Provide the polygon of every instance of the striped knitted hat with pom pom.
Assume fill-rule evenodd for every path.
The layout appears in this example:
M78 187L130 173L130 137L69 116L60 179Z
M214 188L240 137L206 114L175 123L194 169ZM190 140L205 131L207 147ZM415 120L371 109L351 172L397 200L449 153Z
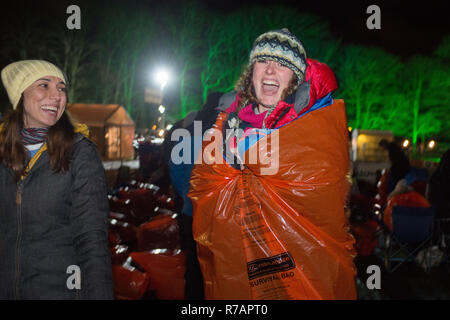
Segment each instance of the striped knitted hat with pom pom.
M266 60L270 60L279 62L282 65L289 68L297 75L299 84L303 82L306 68L306 60L307 58L305 50L302 44L287 28L269 31L259 36L255 41L250 54L250 65L257 61Z

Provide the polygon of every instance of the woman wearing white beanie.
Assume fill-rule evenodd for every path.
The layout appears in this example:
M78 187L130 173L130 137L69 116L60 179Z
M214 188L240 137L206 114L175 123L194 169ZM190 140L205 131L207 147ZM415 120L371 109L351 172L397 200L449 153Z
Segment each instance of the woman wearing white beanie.
M107 218L109 211L105 178L101 161L95 146L87 137L88 131L86 126L72 123L65 109L67 101L66 89L67 81L62 71L51 63L41 60L25 60L9 64L1 71L1 77L13 108L0 126L0 299L113 299L113 291L110 255L107 238Z

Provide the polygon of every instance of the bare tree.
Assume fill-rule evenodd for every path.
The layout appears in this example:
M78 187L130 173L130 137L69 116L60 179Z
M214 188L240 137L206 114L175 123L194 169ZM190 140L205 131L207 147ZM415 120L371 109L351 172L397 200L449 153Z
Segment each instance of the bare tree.
M68 78L69 83L68 90L68 95L69 101L75 102L79 102L82 97L79 90L89 85L86 81L88 78L87 74L90 70L91 65L89 61L90 56L96 51L96 45L91 43L87 37L87 28L83 28L80 30L69 30L66 28L60 28L53 34L52 34L48 42L51 49L48 54L55 63L60 66Z
M313 15L298 12L287 7L281 6L262 7L258 6L251 6L241 11L225 15L214 16L205 34L206 53L201 74L202 94L202 99L204 103L209 92L214 91L226 92L232 90L236 81L240 75L247 62L254 40L262 33L270 30L287 28L299 37L301 41L310 45L310 52L321 53L315 58L327 63L340 46L340 40L330 37L327 24L320 18Z
M397 79L394 85L397 89L397 104L391 112L396 115L396 121L393 125L397 130L401 129L404 134L412 139L413 152L413 156L417 156L417 148L418 138L421 138L422 142L428 137L440 132L444 124L443 120L448 112L448 105L450 101L450 85L448 79L449 75L448 68L446 68L438 61L422 56L415 56L406 62Z
M401 67L401 63L399 59L379 49L373 48L369 48L357 45L346 45L343 50L343 54L337 70L337 75L340 85L340 94L346 101L349 114L354 117L353 126L356 128L369 128L370 124L370 120L379 110L374 109L375 104L379 108L383 108L387 104L389 90L389 86L395 83L395 78Z
M100 82L98 95L103 103L115 103L124 105L128 112L134 117L139 114L144 102L143 90L142 85L137 87L138 74L146 48L150 46L153 40L154 34L154 27L151 19L147 18L149 13L142 8L131 10L126 7L116 5L103 12L104 18L110 23L102 25L99 31L99 35L102 45L96 56L97 57L98 69L100 76L98 80Z
M200 103L199 99L195 99L195 91L200 91L197 80L195 82L195 75L202 66L202 58L204 54L204 37L208 27L208 17L207 13L202 5L195 1L183 1L177 9L167 14L164 18L172 22L165 25L170 36L175 54L173 58L178 61L179 77L180 117L186 116L188 110L193 108Z

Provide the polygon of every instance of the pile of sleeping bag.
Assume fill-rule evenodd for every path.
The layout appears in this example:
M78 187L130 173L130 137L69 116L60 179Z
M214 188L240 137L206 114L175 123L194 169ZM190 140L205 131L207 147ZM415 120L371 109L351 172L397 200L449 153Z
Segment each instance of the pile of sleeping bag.
M132 182L128 187L122 187L109 196L110 207L109 224L109 241L112 258L115 299L124 300L155 299L167 300L184 299L185 282L184 278L185 268L185 252L180 250L179 231L176 212L171 211L175 208L173 200L166 195L160 193L158 187L148 184Z

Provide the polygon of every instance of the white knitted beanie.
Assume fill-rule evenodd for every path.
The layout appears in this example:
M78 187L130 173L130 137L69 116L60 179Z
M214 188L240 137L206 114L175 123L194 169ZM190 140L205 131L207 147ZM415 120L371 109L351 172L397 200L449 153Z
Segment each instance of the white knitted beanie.
M66 78L61 70L52 63L42 60L25 60L12 63L6 66L1 72L1 78L4 86L8 94L11 104L15 110L22 94L32 83L41 78L47 76L54 76L60 78L67 84Z

